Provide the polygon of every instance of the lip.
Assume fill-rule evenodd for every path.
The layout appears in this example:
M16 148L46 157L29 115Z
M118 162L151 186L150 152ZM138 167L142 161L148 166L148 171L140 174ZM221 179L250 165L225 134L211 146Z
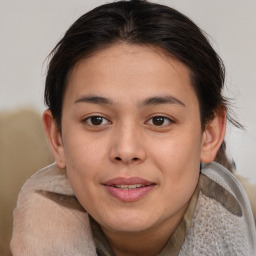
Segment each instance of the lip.
M156 183L149 181L139 177L132 177L128 178L118 177L113 179L112 179L105 182L101 185L104 185L108 193L112 196L121 201L126 202L134 202L139 200L143 197L147 195L156 185ZM116 186L127 185L125 186L132 185L137 185L135 184L143 185L140 187L138 187L130 189L123 189L119 187L114 187Z

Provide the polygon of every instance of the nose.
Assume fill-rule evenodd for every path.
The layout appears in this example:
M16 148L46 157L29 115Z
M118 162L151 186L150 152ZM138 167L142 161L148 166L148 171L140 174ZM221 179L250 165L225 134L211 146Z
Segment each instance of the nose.
M129 126L125 126L121 127L115 131L115 135L112 137L110 153L110 159L111 161L116 163L131 164L138 164L144 162L146 158L146 153L143 141L143 139L139 131L139 128L135 126L133 128L132 125L127 125Z

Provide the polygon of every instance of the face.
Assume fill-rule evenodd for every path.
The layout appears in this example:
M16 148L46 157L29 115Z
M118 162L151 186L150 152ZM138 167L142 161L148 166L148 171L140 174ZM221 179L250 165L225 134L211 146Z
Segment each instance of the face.
M63 152L61 161L65 164L71 185L79 201L92 217L98 221L104 230L116 232L142 232L148 230L158 230L167 225L179 222L197 185L203 140L203 134L201 127L198 101L190 81L188 68L180 62L164 55L161 51L151 47L123 44L114 45L98 52L94 55L81 61L75 66L70 75L63 105L61 145Z

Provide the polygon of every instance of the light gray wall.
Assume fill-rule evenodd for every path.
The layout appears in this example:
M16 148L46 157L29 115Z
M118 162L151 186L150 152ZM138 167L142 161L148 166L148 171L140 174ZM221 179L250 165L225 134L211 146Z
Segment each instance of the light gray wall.
M31 106L42 112L44 108L43 101L43 90L46 64L45 60L47 55L69 26L83 13L100 4L107 2L107 0L97 0L93 1L83 0L46 0L42 1L36 0L0 0L0 109L13 109L23 106ZM171 6L184 13L197 23L201 28L207 32L214 47L225 62L227 73L227 86L226 95L234 99L234 109L239 119L246 127L246 131L229 128L227 132L227 136L229 155L234 158L239 172L256 182L256 173L254 162L256 155L256 102L255 98L256 92L255 78L256 60L256 0L250 0L243 1L237 0L214 1L210 0L162 0L157 2Z

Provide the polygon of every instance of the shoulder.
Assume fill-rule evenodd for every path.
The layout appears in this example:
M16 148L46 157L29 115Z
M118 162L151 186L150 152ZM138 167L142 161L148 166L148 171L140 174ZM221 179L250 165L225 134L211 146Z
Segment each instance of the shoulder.
M68 181L67 175L65 169L61 169L56 166L55 163L52 164L40 170L34 174L26 181L21 190L20 195L20 196L26 193L30 193L33 191L37 191L41 190L45 191L54 192L61 194L68 195L74 195L74 194Z
M200 191L191 226L184 243L181 255L186 255L189 251L193 255L247 255L249 256L254 255L256 248L255 226L248 198L242 186L236 178L230 172L220 165L215 163L211 163L204 166L201 172L199 183L199 187Z
M224 167L218 163L212 162L212 163L205 165L202 170L202 174L204 175L212 181L212 183L215 183L219 185L219 190L223 190L223 193L219 193L219 195L216 199L217 201L224 200L220 197L224 197L226 202L232 198L233 196L233 200L237 202L235 203L240 206L241 210L241 215L244 219L248 225L248 228L254 237L256 241L255 232L255 225L252 212L251 206L246 192L239 180L229 171ZM217 188L212 191L216 191L217 194L219 192ZM226 194L226 199L224 195L224 194Z
M74 195L67 178L65 170L59 169L53 164L34 174L24 185L19 195L17 206L14 212L14 220L13 235L11 243L11 247L13 255L84 255L85 251L89 255L96 255L92 239L88 216Z

